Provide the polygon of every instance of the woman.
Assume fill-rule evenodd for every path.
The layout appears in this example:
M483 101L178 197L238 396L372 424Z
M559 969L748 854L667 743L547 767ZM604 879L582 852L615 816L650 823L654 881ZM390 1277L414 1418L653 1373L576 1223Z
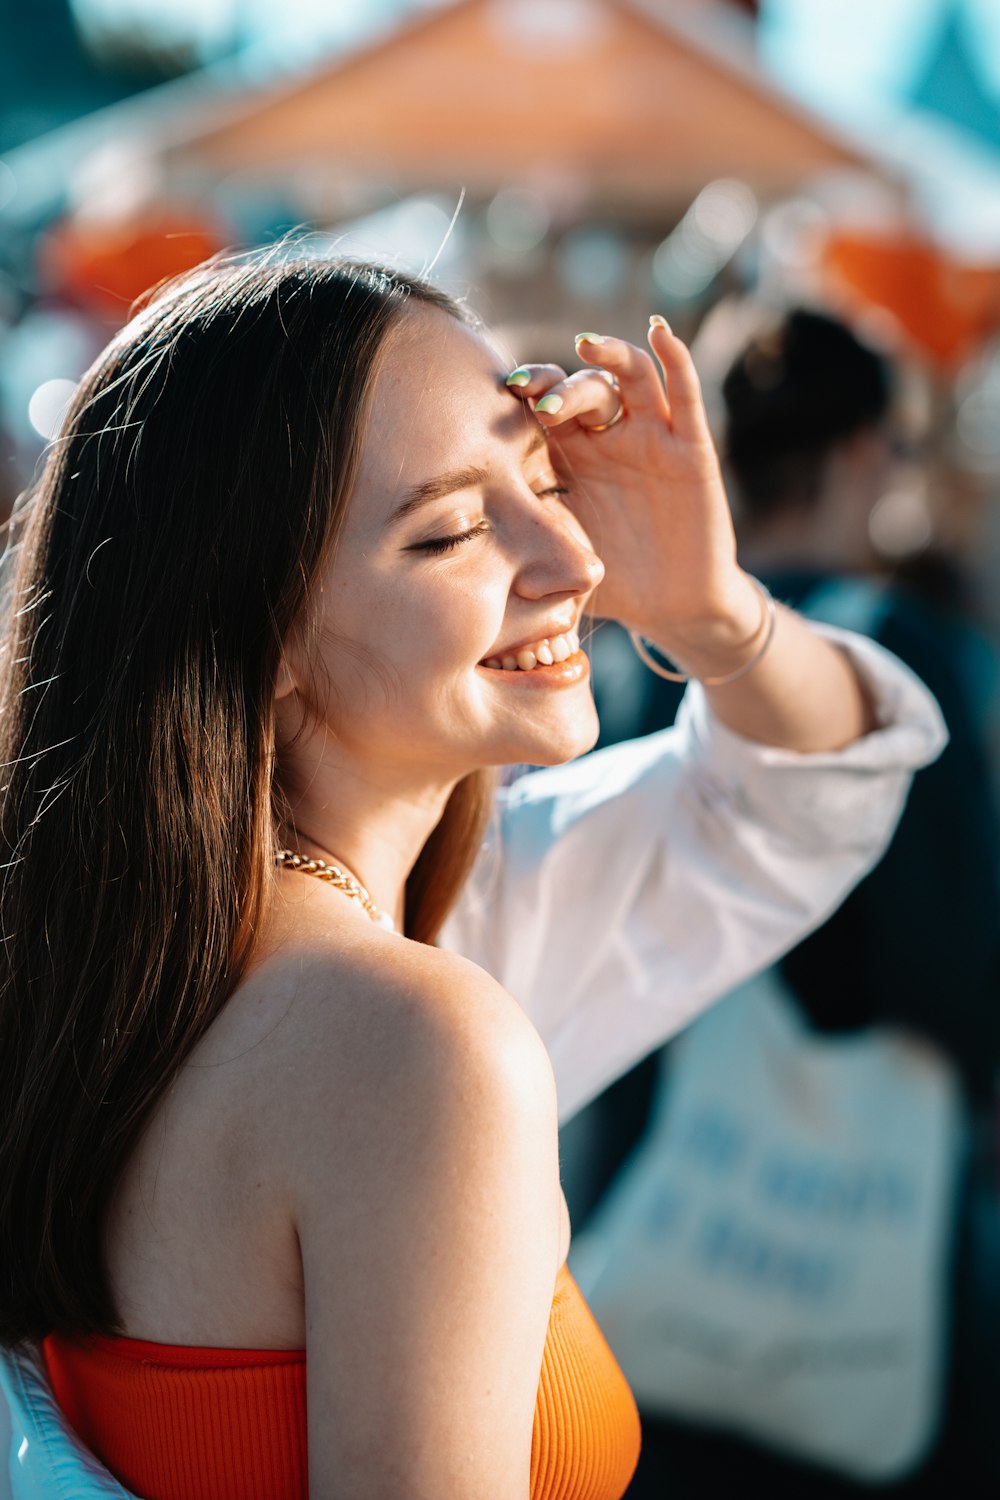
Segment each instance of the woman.
M553 1069L520 1000L545 1028L569 1108L830 908L884 845L913 768L940 750L940 721L922 688L872 647L835 645L768 602L736 566L727 510L689 356L660 319L650 330L656 360L620 340L581 336L582 371L507 367L457 305L426 285L374 267L253 258L201 269L166 288L113 342L84 381L23 527L3 709L5 884L0 1024L2 1340L45 1339L46 1368L68 1421L126 1485L147 1496L303 1496L347 1496L613 1499L624 1491L637 1449L634 1408L564 1269L569 1229L559 1189ZM578 639L584 607L619 617L704 680L681 734L520 782L509 796L502 830L444 937L499 975L433 944L480 847L491 767L565 761L590 747L598 731ZM623 977L642 985L630 1019L618 1013Z

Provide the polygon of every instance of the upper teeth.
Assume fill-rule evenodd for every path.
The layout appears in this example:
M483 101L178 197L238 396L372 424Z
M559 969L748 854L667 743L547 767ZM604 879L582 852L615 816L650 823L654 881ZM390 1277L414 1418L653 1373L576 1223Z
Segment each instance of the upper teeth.
M580 649L579 637L573 630L553 637L545 638L520 648L516 652L486 659L483 664L486 668L529 671L539 665L547 666L563 662Z

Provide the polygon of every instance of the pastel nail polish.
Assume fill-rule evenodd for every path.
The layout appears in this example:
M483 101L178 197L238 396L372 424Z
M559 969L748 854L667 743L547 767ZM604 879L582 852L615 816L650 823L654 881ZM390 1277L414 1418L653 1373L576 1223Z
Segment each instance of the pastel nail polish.
M668 334L673 332L666 318L658 314L652 314L649 320L651 327L658 327L663 328Z
M564 403L563 398L557 394L548 394L542 398L536 403L535 410L547 414L555 414L560 411Z
M594 332L583 332L575 335L575 343L584 343L600 345L606 341L604 336Z
M507 377L505 382L507 386L523 387L529 384L531 379L531 373L522 367L518 367Z

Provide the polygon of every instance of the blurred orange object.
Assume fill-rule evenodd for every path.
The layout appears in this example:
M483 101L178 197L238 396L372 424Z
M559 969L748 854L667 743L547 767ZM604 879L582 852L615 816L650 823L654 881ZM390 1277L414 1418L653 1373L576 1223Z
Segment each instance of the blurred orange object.
M39 270L45 289L102 318L124 324L134 301L161 281L190 268L222 249L226 242L220 227L191 213L158 207L126 221L89 221L83 218L67 219L56 224L42 240L39 251Z
M834 230L826 241L822 269L839 287L892 314L908 340L940 367L950 370L969 358L1000 325L1000 265L960 263L935 246L910 234L884 238Z

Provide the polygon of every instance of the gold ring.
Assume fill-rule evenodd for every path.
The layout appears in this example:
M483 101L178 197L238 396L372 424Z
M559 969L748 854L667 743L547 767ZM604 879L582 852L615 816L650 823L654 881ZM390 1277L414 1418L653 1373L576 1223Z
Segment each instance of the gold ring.
M625 414L625 409L620 397L617 410L608 422L602 424L589 426L588 431L592 433L601 433L608 430L622 420Z

